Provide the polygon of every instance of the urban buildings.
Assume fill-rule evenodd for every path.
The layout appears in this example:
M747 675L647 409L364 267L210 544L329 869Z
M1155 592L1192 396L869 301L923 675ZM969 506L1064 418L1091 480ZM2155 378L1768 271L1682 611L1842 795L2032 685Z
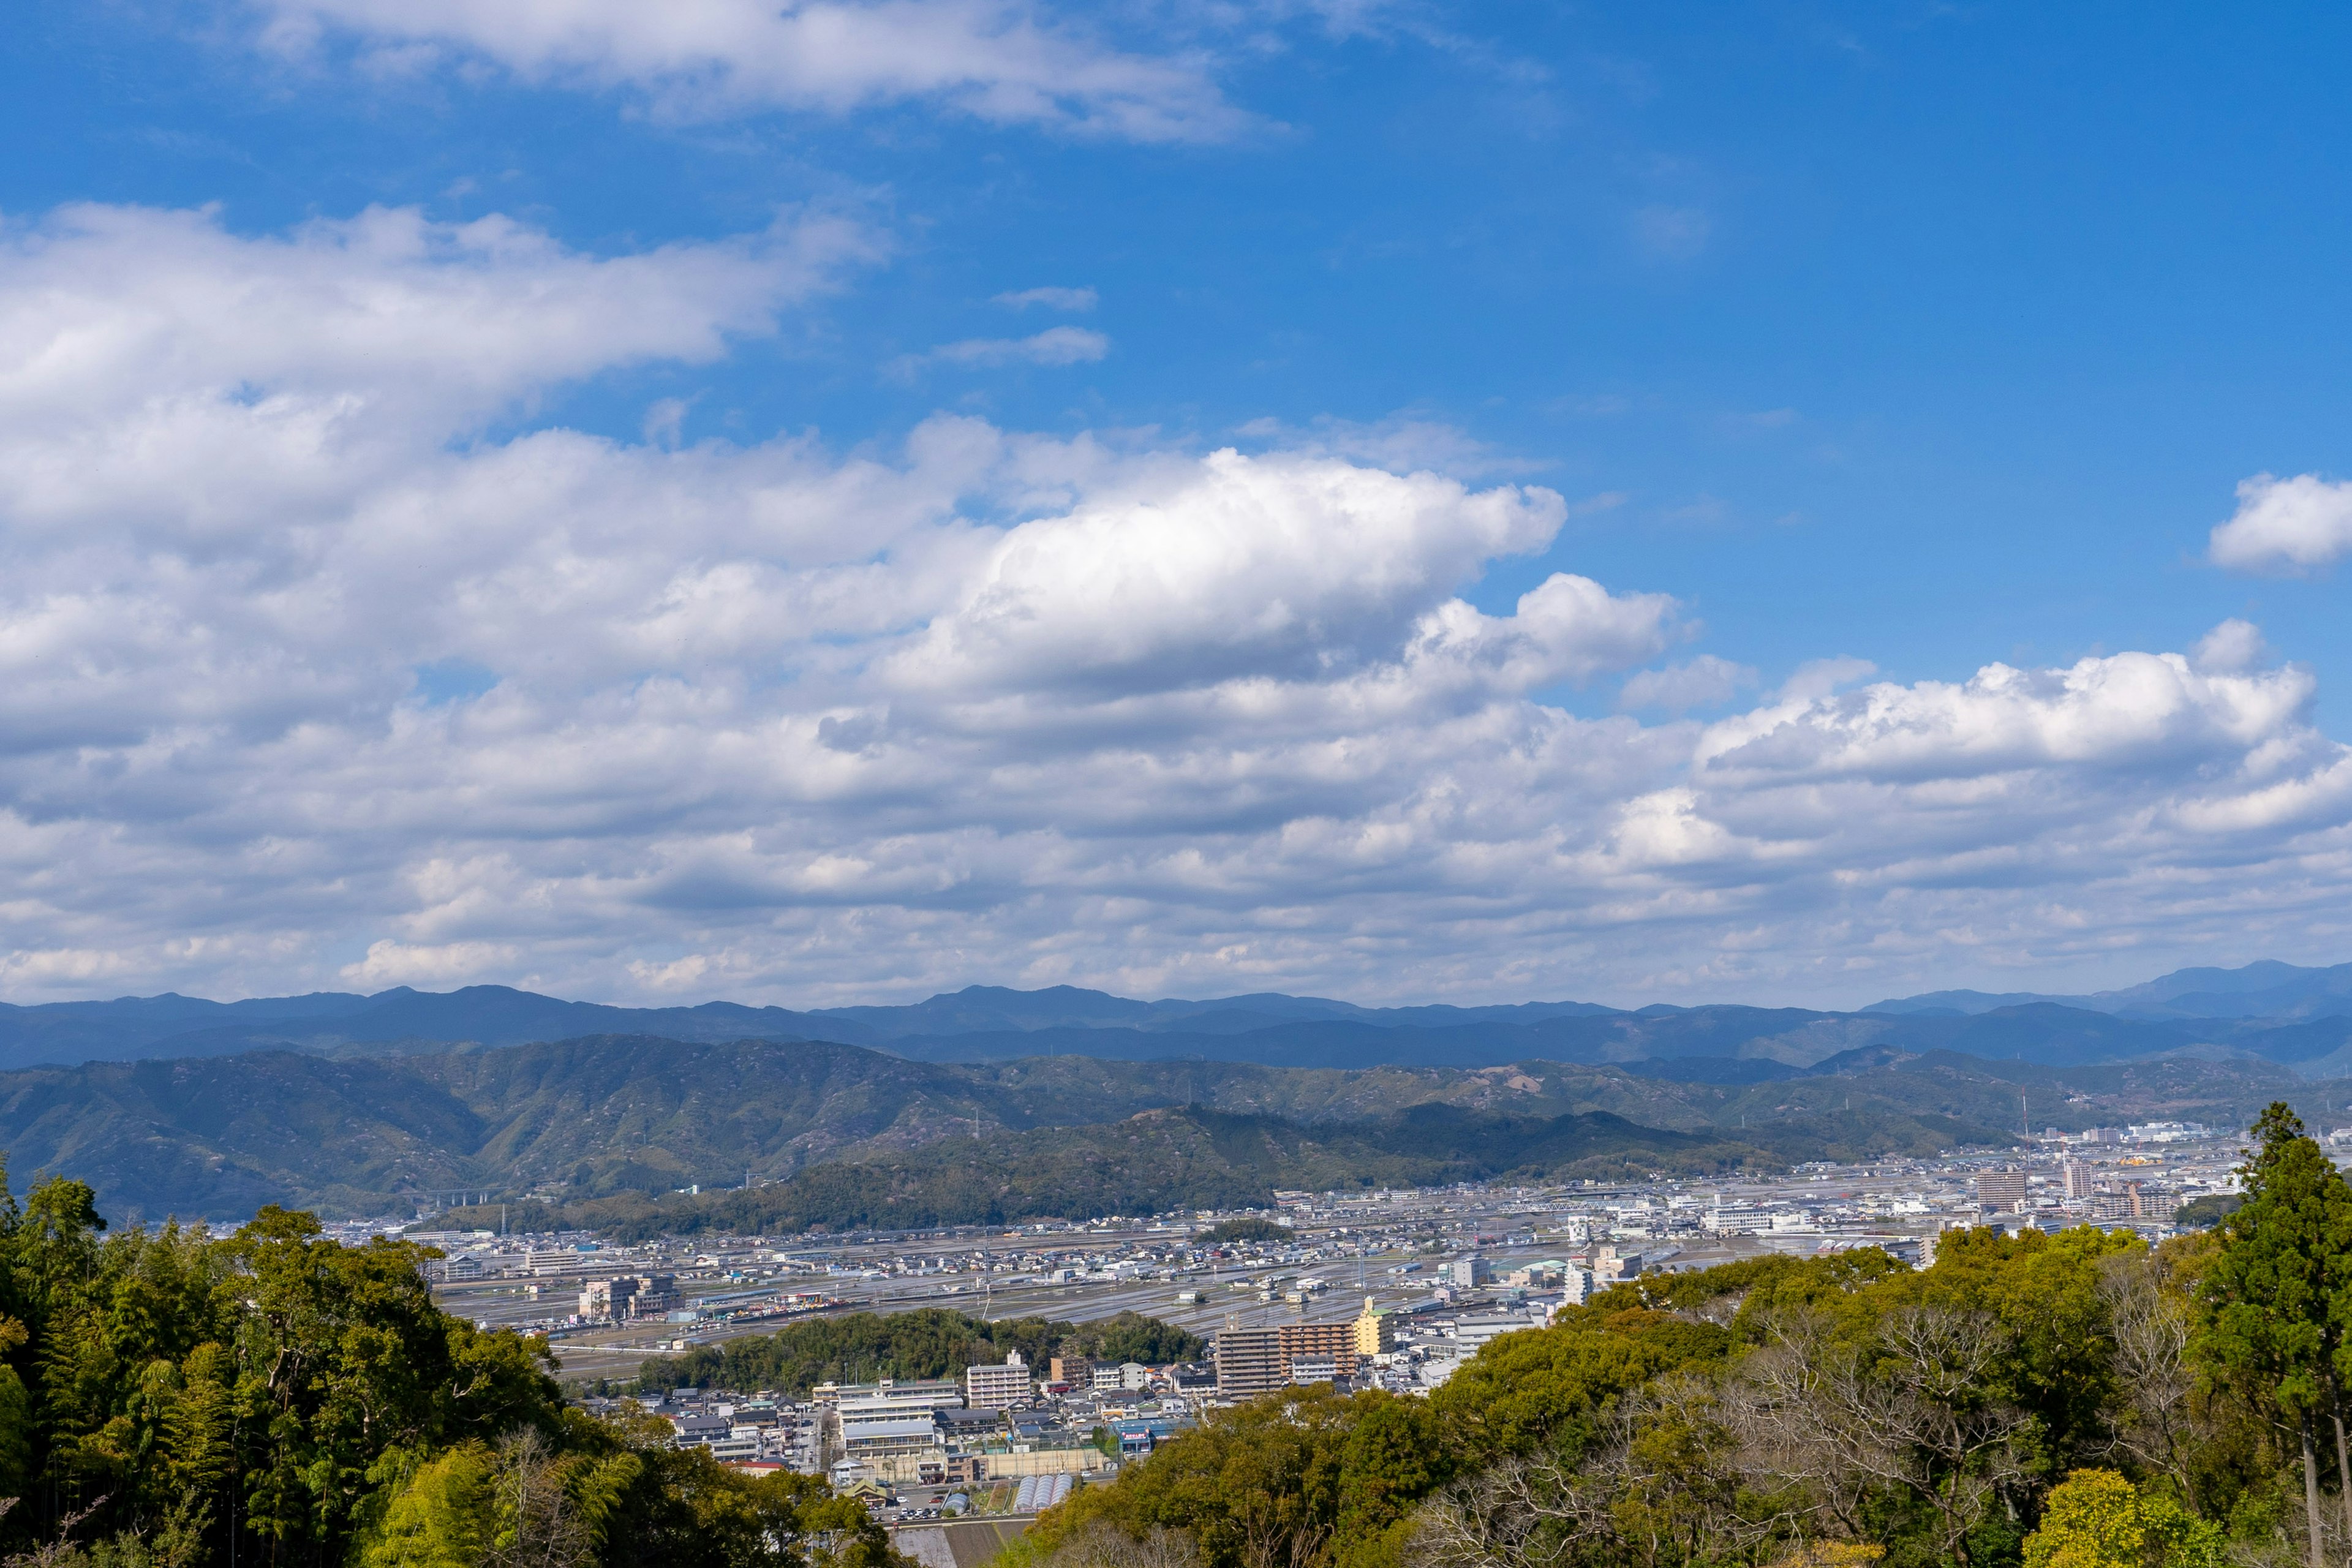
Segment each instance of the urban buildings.
M1978 1202L1981 1207L2002 1212L2021 1212L2030 1198L2028 1174L2022 1170L2006 1169L1982 1172L1976 1175L1974 1183Z
M964 1401L972 1409L1009 1409L1029 1405L1034 1397L1033 1373L1017 1350L1008 1352L1005 1363L995 1365L976 1365L966 1368Z
M1210 1355L1216 1371L1216 1389L1221 1399L1246 1399L1287 1384L1290 1377L1281 1344L1281 1327L1227 1328L1213 1338Z

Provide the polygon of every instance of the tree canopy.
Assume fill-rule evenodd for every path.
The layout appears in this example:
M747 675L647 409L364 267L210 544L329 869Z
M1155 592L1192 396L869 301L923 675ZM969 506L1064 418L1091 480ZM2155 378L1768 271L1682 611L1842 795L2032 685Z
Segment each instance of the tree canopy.
M885 1539L862 1510L810 1478L751 1478L672 1446L666 1423L600 1422L562 1404L544 1341L481 1331L433 1305L417 1246L381 1239L355 1247L327 1239L312 1215L269 1207L228 1237L175 1225L110 1234L89 1186L60 1177L39 1182L18 1205L0 1173L0 1539L48 1568L189 1568L226 1562L446 1568L673 1564L694 1568L853 1568L890 1562Z
M1050 1510L1008 1561L1046 1568L1188 1563L1209 1568L2203 1568L2340 1560L2352 1547L2352 1444L2330 1440L2352 1369L2352 1189L2284 1105L2263 1117L2242 1175L2246 1200L2217 1226L2149 1247L2128 1230L1947 1230L1930 1268L1914 1269L1872 1248L1815 1258L1772 1257L1613 1287L1541 1328L1496 1337L1425 1399L1286 1388L1176 1436L1147 1461Z

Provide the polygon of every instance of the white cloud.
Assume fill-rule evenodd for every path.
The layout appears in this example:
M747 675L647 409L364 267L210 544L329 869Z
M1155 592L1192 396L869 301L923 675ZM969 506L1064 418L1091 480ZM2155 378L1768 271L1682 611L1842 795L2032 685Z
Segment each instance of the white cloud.
M2238 508L2231 519L2211 531L2209 557L2217 564L2232 570L2269 574L2305 574L2327 567L2352 552L2352 481L2328 481L2310 473L2283 479L2264 472L2242 481L2237 488Z
M993 297L992 302L1017 310L1024 310L1033 305L1051 310L1080 313L1093 310L1098 303L1098 293L1092 288L1038 287L1024 290L1003 292Z
M1847 655L1811 659L1799 666L1776 694L1782 701L1808 701L1827 696L1842 687L1877 672L1874 663Z
M389 941L373 942L362 961L344 965L337 973L343 983L365 990L378 990L404 984L446 987L469 983L482 976L511 973L520 951L509 943L466 942L432 946L411 946Z
M1023 363L1056 367L1099 361L1107 356L1111 345L1108 335L1091 330L1066 326L1052 328L1022 339L973 339L947 343L922 353L901 356L887 367L893 375L909 379L932 363L978 368Z
M1739 691L1755 687L1759 679L1757 670L1711 655L1701 655L1683 664L1637 672L1626 680L1621 690L1618 707L1624 711L1659 710L1677 715L1693 709L1717 707L1730 701Z
M1161 689L1246 676L1295 677L1370 663L1396 649L1443 596L1491 556L1539 550L1559 528L1565 509L1549 490L1474 492L1427 474L1402 478L1336 461L1276 456L1252 459L1227 449L1210 456L1172 489L1151 489L1025 524L1004 534L961 601L890 666L894 678L922 689L1010 682L1034 687Z
M1547 464L1504 453L1455 426L1403 412L1368 423L1323 415L1301 427L1270 417L1260 417L1239 426L1234 433L1255 444L1285 450L1343 458L1401 472L1433 471L1465 479L1525 475L1540 471ZM1622 503L1623 496L1612 492L1578 502L1570 510L1579 513L1608 510Z
M2271 652L2259 628L2242 619L2231 618L2222 621L2200 640L2192 651L2192 663L2201 671L2222 674L2242 674L2267 662Z
M642 92L667 115L698 119L772 108L839 113L898 101L929 101L990 122L1036 124L1151 142L1206 140L1233 134L1246 120L1223 100L1201 58L1126 53L1008 0L575 0L481 4L478 0L248 0L264 19L266 44L289 54L309 55L328 40L355 40L373 69L399 72L428 68L445 60L492 63L530 82Z
M678 446L667 412L638 445L533 425L527 410L548 385L652 359L694 363L774 323L867 243L814 218L745 241L594 259L515 226L446 227L385 214L250 239L205 216L79 208L9 234L0 254L0 984L17 998L172 987L215 994L499 978L606 997L727 994L805 1003L988 979L1185 994L1289 985L1365 995L1789 996L1884 991L2018 965L2194 947L2319 957L2352 932L2352 754L2314 727L2310 672L2270 666L2253 628L2224 624L2196 647L1896 685L1855 658L1818 660L1751 710L1701 725L1574 716L1546 693L1651 666L1686 634L1675 599L1556 571L1496 615L1467 597L1495 563L1555 549L1568 504L1549 489L1375 465L1309 440L1248 454L1030 437L950 416L845 457L810 438ZM1628 681L1628 701L1736 695L1753 676L1706 656Z

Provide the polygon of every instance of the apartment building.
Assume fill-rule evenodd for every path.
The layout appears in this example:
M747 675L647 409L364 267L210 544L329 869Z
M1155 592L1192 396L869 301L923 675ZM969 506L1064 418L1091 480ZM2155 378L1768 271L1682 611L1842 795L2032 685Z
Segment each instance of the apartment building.
M2028 1200L2028 1176L2022 1170L1979 1172L1973 1181L1979 1207L2004 1212L2021 1212Z
M1213 1337L1210 1357L1215 1368L1217 1394L1223 1399L1244 1399L1284 1386L1288 1381L1288 1372L1282 1348L1279 1328L1229 1328Z
M972 1409L1007 1409L1028 1405L1034 1398L1034 1374L1018 1350L1008 1352L1006 1363L996 1365L972 1365L966 1369L964 1396L966 1405Z

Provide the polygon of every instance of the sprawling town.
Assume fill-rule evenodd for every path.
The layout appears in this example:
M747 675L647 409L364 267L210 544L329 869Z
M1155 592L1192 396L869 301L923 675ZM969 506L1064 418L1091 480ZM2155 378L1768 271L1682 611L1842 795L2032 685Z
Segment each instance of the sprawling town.
M588 1236L407 1230L443 1254L427 1265L443 1305L479 1324L546 1334L569 1382L599 1407L628 1398L728 1464L820 1473L902 1525L956 1516L1028 1516L1226 1405L1291 1383L1426 1393L1496 1336L1547 1324L1559 1310L1617 1282L1776 1253L1808 1255L1873 1247L1922 1268L1952 1227L2055 1228L2088 1224L2161 1240L2234 1190L2241 1140L2191 1123L2160 1122L2042 1138L2031 1152L1864 1165L1815 1164L1759 1179L1280 1194L1264 1240L1210 1243L1202 1233L1238 1215L1212 1213L834 1238L690 1237L618 1247ZM988 1321L1031 1317L1080 1322L1138 1311L1196 1333L1209 1347L1200 1361L1153 1365L1066 1358L971 1366L931 1382L824 1383L809 1389L637 1388L644 1362L828 1314L945 1308Z

